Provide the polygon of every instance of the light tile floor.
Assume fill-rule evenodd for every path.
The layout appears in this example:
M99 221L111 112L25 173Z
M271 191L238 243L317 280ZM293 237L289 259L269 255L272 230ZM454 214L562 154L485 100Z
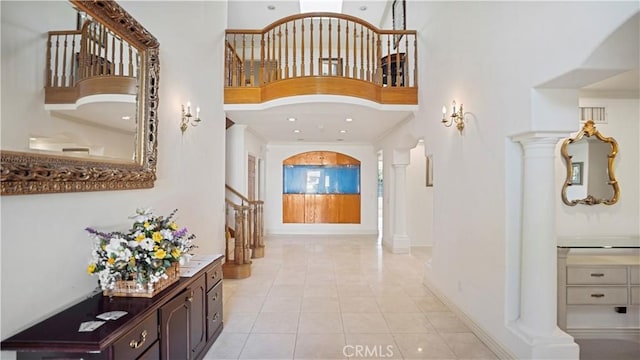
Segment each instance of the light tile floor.
M495 355L451 312L422 283L425 259L430 255L424 248L414 248L411 254L392 254L383 250L375 237L349 236L281 236L266 239L265 257L253 260L251 277L240 280L224 279L224 330L205 358L210 359L390 359L496 359Z

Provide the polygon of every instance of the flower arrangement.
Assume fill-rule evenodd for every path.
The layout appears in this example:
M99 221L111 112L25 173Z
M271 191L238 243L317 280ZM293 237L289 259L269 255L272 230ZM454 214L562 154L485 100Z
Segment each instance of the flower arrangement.
M155 216L151 209L137 209L136 214L130 217L133 221L132 227L126 232L103 233L92 228L85 229L95 241L91 261L86 271L91 275L98 275L99 283L103 290L113 290L117 281L122 280L126 281L135 280L139 289L149 288L153 291L153 284L167 277L166 273L167 269L177 262L183 265L191 256L190 251L194 248L193 241L195 235L189 234L187 228L180 228L174 221L175 209L168 217Z

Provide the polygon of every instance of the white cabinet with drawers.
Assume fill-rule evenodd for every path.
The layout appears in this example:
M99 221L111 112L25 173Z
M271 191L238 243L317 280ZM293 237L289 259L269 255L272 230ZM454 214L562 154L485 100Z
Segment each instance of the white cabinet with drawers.
M558 247L558 326L564 330L575 336L575 332L601 330L631 331L635 332L640 331L640 321L636 318L640 310L640 256L636 250L629 252L603 252L603 254L574 252L567 248ZM572 312L585 319L577 325L572 324L567 321Z

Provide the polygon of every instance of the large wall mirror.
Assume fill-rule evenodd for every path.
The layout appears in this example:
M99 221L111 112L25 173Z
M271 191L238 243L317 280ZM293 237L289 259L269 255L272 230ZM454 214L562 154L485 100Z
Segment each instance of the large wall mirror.
M565 161L567 169L566 179L562 189L562 200L566 205L573 206L578 204L593 205L601 204L610 205L615 204L618 200L620 192L619 186L614 173L614 161L619 148L614 138L603 136L596 128L593 121L589 120L585 124L580 132L573 138L565 139L560 150Z
M156 38L114 1L89 0L64 2L9 2L2 7L2 33L3 91L3 103L2 116L1 195L137 189L153 187L156 176L158 91L159 87L159 44ZM12 79L4 74L17 73Z

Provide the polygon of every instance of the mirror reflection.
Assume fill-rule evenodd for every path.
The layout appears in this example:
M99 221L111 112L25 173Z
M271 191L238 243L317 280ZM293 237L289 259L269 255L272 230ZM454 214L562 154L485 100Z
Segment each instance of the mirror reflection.
M2 6L2 38L3 96L2 119L2 195L81 191L123 190L154 187L157 150L157 119L159 68L159 45L156 38L114 1L82 0L44 2L8 2Z
M140 69L140 55L137 48L82 10L72 7L76 15L75 29L49 30L46 48L46 70L44 107L52 118L47 121L57 124L51 131L31 129L29 136L29 149L59 153L76 156L103 157L128 161L136 161L137 98ZM71 7L67 3L59 2L60 6Z
M587 121L581 131L573 138L566 139L563 143L561 151L567 167L567 175L565 183L562 189L562 198L565 205L573 206L580 204L591 205L602 204L611 205L617 202L619 195L619 187L613 169L615 157L617 153L617 142L612 137L604 137L595 127L593 121Z

